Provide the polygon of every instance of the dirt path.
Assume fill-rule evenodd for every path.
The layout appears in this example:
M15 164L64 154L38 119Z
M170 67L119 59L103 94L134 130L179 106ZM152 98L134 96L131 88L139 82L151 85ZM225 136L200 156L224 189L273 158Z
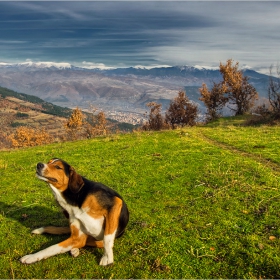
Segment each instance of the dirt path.
M218 147L222 149L230 151L243 157L252 159L260 163L266 167L271 169L275 172L280 173L280 166L278 163L274 162L270 159L267 159L263 157L262 156L247 152L237 148L234 146L215 140L204 134L200 131L197 135L200 139L202 139L210 144Z

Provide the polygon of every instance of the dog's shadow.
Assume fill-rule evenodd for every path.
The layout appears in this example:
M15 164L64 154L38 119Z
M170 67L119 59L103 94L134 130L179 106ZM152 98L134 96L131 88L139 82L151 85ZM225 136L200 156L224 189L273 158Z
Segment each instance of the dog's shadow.
M30 232L35 229L44 226L53 226L64 227L69 225L68 219L63 212L61 208L56 206L55 210L36 204L31 205L24 207L18 207L15 205L10 205L6 203L0 201L0 205L1 213L5 218L14 220L18 222L28 229ZM47 241L44 242L39 250L41 250L60 242L68 238L70 234L55 235L49 234L42 234L47 237ZM90 247L86 246L86 250L94 254L97 261L102 257L102 252L94 247ZM38 247L36 250L32 250L29 252L25 252L28 254L34 253L38 251Z

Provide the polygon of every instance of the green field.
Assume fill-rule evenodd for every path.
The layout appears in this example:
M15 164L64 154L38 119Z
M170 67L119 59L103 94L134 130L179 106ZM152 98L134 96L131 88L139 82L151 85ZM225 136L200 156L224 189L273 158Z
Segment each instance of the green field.
M212 126L187 128L173 131L134 133L74 142L58 143L45 146L0 152L0 239L0 278L118 278L161 278L280 278L280 198L279 187L280 160L279 151L280 129L276 126L243 127L231 121L219 122ZM53 196L47 185L35 178L35 168L38 161L46 162L53 157L60 157L75 167L78 173L90 179L102 182L116 190L121 194L127 203L130 211L130 220L126 233L114 243L114 266L104 267L98 266L103 250L86 247L80 250L80 256L74 258L69 254L58 255L31 265L24 265L19 262L20 257L38 251L63 240L67 236L32 235L31 230L44 225L67 225L66 220L54 201Z

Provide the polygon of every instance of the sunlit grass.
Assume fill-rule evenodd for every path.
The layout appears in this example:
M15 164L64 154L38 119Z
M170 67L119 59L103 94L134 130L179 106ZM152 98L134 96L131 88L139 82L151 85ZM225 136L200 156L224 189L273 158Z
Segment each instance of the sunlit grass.
M279 202L280 198L278 173L251 154L265 158L270 157L278 163L278 154L272 142L276 143L279 135L278 127L241 128L228 124L211 128L207 127L188 128L174 131L135 133L75 142L63 143L0 153L0 175L2 179L0 186L0 235L1 239L0 252L0 278L178 278L279 278L280 251ZM40 161L44 162L53 157L59 157L69 162L81 174L92 180L100 181L118 191L127 202L131 218L125 235L114 243L115 262L113 266L107 267L98 266L103 249L83 248L78 258L73 258L68 254L59 255L32 265L24 265L19 262L19 257L39 250L63 240L67 236L32 236L30 230L43 225L63 225L67 224L55 202L48 187L34 176L36 163ZM246 156L230 148L247 151ZM253 148L261 144L266 148ZM220 141L228 146L219 146Z

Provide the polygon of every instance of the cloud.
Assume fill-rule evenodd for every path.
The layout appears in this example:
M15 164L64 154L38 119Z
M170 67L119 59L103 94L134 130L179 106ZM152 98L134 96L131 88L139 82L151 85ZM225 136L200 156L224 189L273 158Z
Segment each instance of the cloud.
M115 66L192 64L213 65L230 58L238 60L242 63L258 66L270 65L274 61L279 61L280 35L279 31L280 21L280 2L237 1L160 1L56 1L0 2L1 17L0 22L1 41L5 43L0 45L0 60L7 61L15 58L25 60L28 56L34 60L78 62L82 65L84 61L88 67L107 65Z
M82 66L83 68L92 69L96 69L96 68L104 70L105 69L114 69L114 67L111 67L107 66L103 63L99 63L89 62L84 61L82 62Z

